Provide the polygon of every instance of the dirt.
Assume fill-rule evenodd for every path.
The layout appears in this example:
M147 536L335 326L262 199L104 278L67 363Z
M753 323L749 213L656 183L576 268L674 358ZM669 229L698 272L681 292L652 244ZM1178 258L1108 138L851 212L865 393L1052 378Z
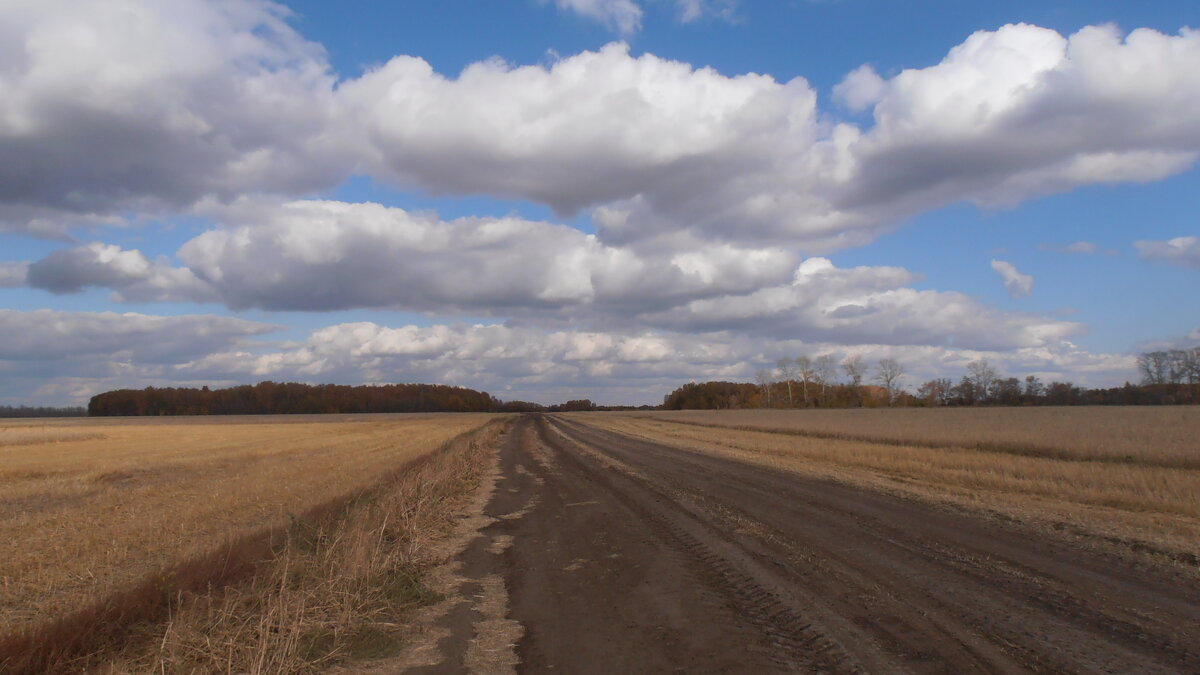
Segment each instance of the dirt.
M480 653L515 654L517 672L611 673L666 672L865 672L876 673L1059 672L1200 672L1200 590L1176 568L1085 549L1028 528L848 486L660 445L548 415L521 418L500 448L500 472L475 540L455 560L474 599L443 616L437 661L426 672L510 671L511 657L480 661Z

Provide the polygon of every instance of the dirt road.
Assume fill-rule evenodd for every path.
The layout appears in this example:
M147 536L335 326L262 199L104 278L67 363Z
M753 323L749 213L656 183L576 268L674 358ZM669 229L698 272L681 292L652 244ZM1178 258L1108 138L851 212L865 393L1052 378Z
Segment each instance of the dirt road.
M520 623L515 648L521 672L617 673L636 672L905 672L928 673L1005 672L1200 672L1200 593L1183 574L1088 551L1008 525L915 502L646 442L551 416L519 420L501 451L501 476L486 513L495 519L461 561L469 576L504 580L507 619ZM468 611L450 619L440 672L461 668L468 643L479 638Z

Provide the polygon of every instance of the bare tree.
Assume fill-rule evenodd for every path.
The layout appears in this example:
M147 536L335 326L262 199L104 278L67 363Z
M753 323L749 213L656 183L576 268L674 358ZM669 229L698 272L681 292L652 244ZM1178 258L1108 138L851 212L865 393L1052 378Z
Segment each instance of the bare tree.
M848 378L850 387L854 395L858 398L861 406L861 400L860 389L863 377L866 373L867 367L862 361L861 356L856 354L848 357L842 362L842 368Z
M796 376L796 371L795 364L790 358L782 358L777 361L777 370L780 378L787 383L788 406L793 408L792 383Z
M762 389L764 393L766 407L771 407L771 388L774 383L772 372L766 369L757 371L756 378L757 382Z
M1148 385L1167 384L1169 376L1169 357L1166 351L1155 351L1138 355L1137 362L1139 371L1142 375L1142 384Z
M824 354L817 357L813 364L814 379L820 384L822 405L828 405L827 389L836 377L837 373L837 364L835 358L830 354Z
M992 397L995 383L999 376L996 370L991 367L985 358L967 363L967 380L969 380L974 390L974 398L979 401L985 401Z
M900 379L905 373L904 367L897 361L893 358L888 357L878 361L875 379L881 383L887 391L889 406L893 404L897 393Z
M807 356L800 356L795 359L796 373L801 378L803 401L804 407L808 407L809 401L808 385L813 379L813 363L811 358Z

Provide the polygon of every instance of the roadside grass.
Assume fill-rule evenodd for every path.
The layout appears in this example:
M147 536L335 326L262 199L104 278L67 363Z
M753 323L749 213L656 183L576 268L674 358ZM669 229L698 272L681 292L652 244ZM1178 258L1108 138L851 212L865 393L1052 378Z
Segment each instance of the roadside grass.
M0 640L0 671L16 673L58 671L112 672L315 672L331 665L390 656L402 647L401 632L407 609L434 599L420 578L430 562L430 545L453 527L454 504L468 497L503 422L498 421L462 435L386 474L381 480L311 507L301 515L290 514L286 524L244 534L203 554L172 563L130 585L95 598L89 606L49 622L31 625ZM476 416L476 427L488 420Z
M1040 455L991 449L969 440L957 445L942 440L965 432L956 428L919 430L925 441L904 442L915 421L935 426L938 418L924 414L905 420L904 411L891 411L887 417L865 416L860 428L879 435L887 432L879 423L882 418L898 423L895 436L866 441L865 437L830 438L828 424L814 435L803 434L806 411L794 411L791 420L775 414L770 421L789 423L781 429L754 430L745 426L745 415L708 412L706 417L667 421L658 415L594 414L571 415L575 421L680 447L904 495L980 509L1101 543L1150 554L1195 568L1200 562L1200 469L1166 466L1155 445L1137 448L1120 444L1129 459L1117 462L1112 455L1079 450L1077 437L1058 445L1065 437L1046 432L1041 445L1055 451ZM1146 437L1181 436L1176 429L1167 434L1152 428L1158 417L1149 414L1141 422ZM1161 451L1174 459L1188 454L1185 442ZM1096 419L1087 413L1075 421L1085 425ZM983 430L980 434L990 444L996 436ZM1080 435L1103 432L1083 426ZM1124 423L1138 420L1127 414Z

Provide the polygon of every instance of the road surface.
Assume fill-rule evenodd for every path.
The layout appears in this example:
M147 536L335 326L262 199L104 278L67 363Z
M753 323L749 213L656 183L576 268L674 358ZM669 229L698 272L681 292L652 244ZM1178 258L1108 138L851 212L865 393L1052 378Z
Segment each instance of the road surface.
M1184 572L1083 549L1009 524L840 484L664 446L553 416L527 416L517 422L500 449L500 477L485 513L495 519L463 554L467 577L504 579L507 621L519 623L515 648L519 671L532 673L789 672L882 673L1057 672L1200 673L1200 593ZM431 673L465 669L463 658L478 626L467 607L447 622L453 634L441 642L446 660Z

